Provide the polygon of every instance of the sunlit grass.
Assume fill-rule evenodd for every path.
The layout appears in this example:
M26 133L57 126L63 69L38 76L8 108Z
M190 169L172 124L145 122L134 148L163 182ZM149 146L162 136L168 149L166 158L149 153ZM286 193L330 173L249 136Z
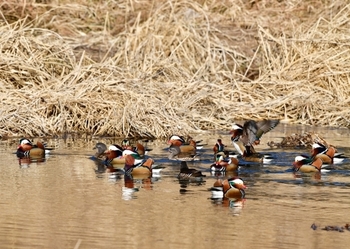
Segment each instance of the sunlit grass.
M228 129L234 120L246 119L279 118L289 122L316 125L349 126L349 40L349 6L341 1L334 1L328 5L313 1L272 1L257 1L253 4L237 1L56 1L7 1L0 5L2 11L0 44L1 50L0 80L1 116L0 134L4 136L24 136L61 135L67 133L124 136L165 137L172 133L186 134L209 129Z

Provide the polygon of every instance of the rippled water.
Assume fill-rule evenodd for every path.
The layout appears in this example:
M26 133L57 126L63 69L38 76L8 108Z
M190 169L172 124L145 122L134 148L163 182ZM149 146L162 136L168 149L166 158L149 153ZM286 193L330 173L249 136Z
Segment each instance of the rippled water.
M295 176L291 170L291 163L296 155L308 152L307 150L276 149L272 150L266 145L267 141L280 141L282 137L305 131L315 131L345 154L350 155L349 130L298 126L280 124L276 129L263 136L261 143L256 149L262 152L272 153L276 158L271 164L262 166L257 165L241 167L237 174L245 180L247 186L246 197L242 202L223 202L212 200L209 189L215 180L208 170L212 159L212 148L217 138L222 138L225 144L229 145L229 135L225 132L199 134L194 137L206 144L201 152L202 160L188 165L205 171L206 177L204 182L183 183L178 181L179 163L166 160L166 141L153 141L146 145L153 150L148 154L159 164L166 166L160 175L147 180L134 180L131 184L123 179L112 179L107 174L96 173L96 164L88 157L95 152L91 149L98 140L108 144L121 141L112 139L48 140L49 144L57 147L44 162L19 162L14 153L17 141L8 140L1 142L0 185L1 190L0 207L0 248L213 248L217 247L256 248L347 248L350 242L350 232L325 231L320 228L328 225L343 226L350 222L349 212L350 204L350 163L348 159L329 172L321 174L320 178L309 176ZM125 186L134 185L135 192L125 191ZM317 230L310 229L313 222L318 226Z

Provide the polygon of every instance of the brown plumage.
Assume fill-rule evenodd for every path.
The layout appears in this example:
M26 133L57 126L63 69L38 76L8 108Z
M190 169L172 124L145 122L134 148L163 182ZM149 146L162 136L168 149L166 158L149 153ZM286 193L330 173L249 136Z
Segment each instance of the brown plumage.
M250 146L257 145L260 143L260 139L262 135L273 129L279 124L279 120L263 120L259 121L249 120L245 122L243 126L238 124L233 124L232 129L230 132L232 135L232 139L237 141L238 139L242 141L245 147L246 145Z
M296 160L293 162L294 171L297 171L305 173L318 172L320 172L323 163L321 159L319 158L310 158L303 156L298 156L294 159Z
M44 157L45 155L45 147L43 143L39 141L38 140L36 144L34 144L29 140L30 139L24 138L20 140L20 144L18 145L16 153L18 158L29 157Z
M332 164L336 151L336 150L333 146L329 146L328 148L322 144L318 143L314 143L312 147L311 157L316 158L320 158L324 164Z
M212 171L221 172L234 171L238 169L239 160L237 158L233 157L230 158L226 156L227 155L223 152L220 152L216 154L216 162L211 165L211 169Z
M149 158L145 161L139 164L135 165L135 159L133 156L129 155L125 155L125 165L124 167L125 173L134 176L140 175L147 176L151 176L152 174L152 166L154 162L155 161L151 158Z
M169 138L168 142L169 146L169 159L181 159L189 161L194 159L196 154L196 144L195 140L191 139L187 142L190 144L184 144L186 143L183 137L181 136L174 135Z
M220 187L222 188L223 193L223 197L229 198L232 199L241 199L245 197L245 189L247 188L241 178L230 178L224 180L218 179L215 183L214 181L213 187L217 188Z
M178 178L181 179L186 179L200 177L205 177L205 175L199 170L191 168L188 167L187 162L183 161L181 163L180 173L178 174Z
M256 121L250 120L245 122L243 126L238 124L233 124L232 129L230 132L231 136L231 140L235 148L238 152L244 159L245 161L256 162L269 162L271 159L266 158L265 155L258 154L255 150L254 145L258 145L263 134L264 134L275 128L279 124L279 120L266 120Z

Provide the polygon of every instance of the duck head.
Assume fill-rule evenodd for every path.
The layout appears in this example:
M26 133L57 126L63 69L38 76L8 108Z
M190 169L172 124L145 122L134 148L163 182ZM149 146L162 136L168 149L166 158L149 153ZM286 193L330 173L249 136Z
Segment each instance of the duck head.
M224 151L225 145L223 144L221 139L217 139L217 140L216 144L215 144L213 149L215 153L219 152Z
M294 161L293 164L294 169L297 171L302 165L309 164L312 162L311 158L307 158L309 157L302 155L298 155L300 156L296 156Z
M111 160L118 157L122 155L122 150L120 146L114 145L110 145L108 149L103 153L106 155L107 159Z
M93 149L96 149L97 150L96 154L96 158L97 157L104 155L105 151L107 150L107 146L103 143L102 142L98 142L98 144L97 142Z
M25 151L28 151L32 149L33 148L33 144L32 143L29 139L25 138L21 138L23 139L20 139L20 143L18 147L18 149Z
M131 142L127 139L124 139L121 144L122 151L123 150L134 150L134 149L130 143Z
M240 178L230 178L232 179L228 179L229 186L232 188L232 187L235 188L242 190L246 189L247 188L242 179Z
M176 135L172 135L168 140L168 144L176 146L180 146L185 143L185 139L181 136Z

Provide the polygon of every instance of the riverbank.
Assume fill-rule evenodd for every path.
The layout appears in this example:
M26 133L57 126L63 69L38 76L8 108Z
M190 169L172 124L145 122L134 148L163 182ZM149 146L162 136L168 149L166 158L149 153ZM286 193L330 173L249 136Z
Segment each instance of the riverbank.
M0 44L2 57L0 95L2 106L0 132L1 136L50 136L71 133L120 136L147 137L165 137L173 133L188 134L199 130L228 129L235 120L248 119L277 118L292 123L326 126L348 127L350 118L348 110L350 91L348 86L349 58L349 6L341 1L323 4L318 1L256 1L249 4L228 2L184 1L159 1L147 2L131 1L120 3L113 1L80 1L55 1L45 4L9 1L1 6L2 10Z

